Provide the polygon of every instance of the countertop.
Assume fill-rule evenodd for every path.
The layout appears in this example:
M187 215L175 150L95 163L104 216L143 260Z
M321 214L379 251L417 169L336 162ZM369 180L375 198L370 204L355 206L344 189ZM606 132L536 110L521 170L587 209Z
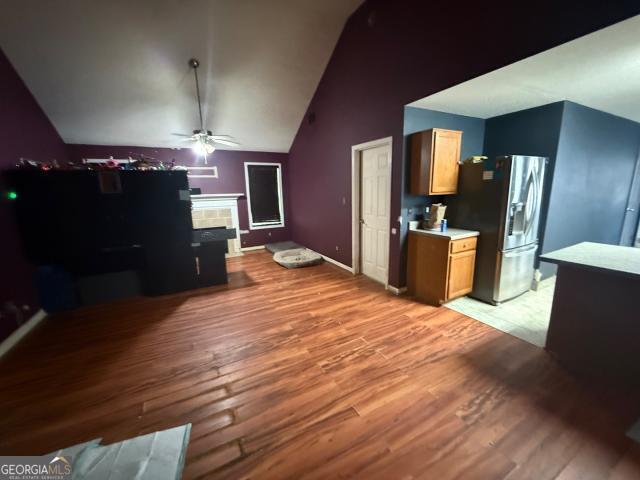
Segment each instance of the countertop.
M540 258L540 260L561 265L571 265L583 267L588 269L631 277L640 278L640 248L628 247L588 242L584 242L558 250L544 254Z
M441 237L447 237L453 240L457 240L472 237L478 236L480 232L476 231L453 228L448 228L446 232L435 231L420 229L410 229L410 232L414 233L428 236Z

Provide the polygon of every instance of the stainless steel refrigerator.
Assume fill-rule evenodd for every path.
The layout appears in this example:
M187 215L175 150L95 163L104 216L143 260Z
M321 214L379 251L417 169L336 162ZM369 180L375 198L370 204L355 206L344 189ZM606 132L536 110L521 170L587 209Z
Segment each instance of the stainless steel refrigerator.
M538 235L546 158L527 156L504 156L478 163L465 163L460 166L458 193L448 201L447 216L451 226L479 231L474 286L471 296L494 305L513 298L529 290L534 277L534 266L538 245Z

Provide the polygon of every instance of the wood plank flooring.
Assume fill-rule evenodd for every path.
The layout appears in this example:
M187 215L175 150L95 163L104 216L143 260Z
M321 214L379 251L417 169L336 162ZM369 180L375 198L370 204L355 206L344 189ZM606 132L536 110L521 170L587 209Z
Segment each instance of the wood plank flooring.
M89 308L50 318L0 362L0 454L39 454L100 436L108 443L189 422L193 424L184 478L323 479L345 478L382 479L640 479L640 448L623 434L640 414L640 405L631 393L584 385L560 369L544 351L448 309L431 307L385 292L381 286L363 277L355 278L330 264L292 271L281 268L262 251L229 260L230 285L159 298L142 298Z

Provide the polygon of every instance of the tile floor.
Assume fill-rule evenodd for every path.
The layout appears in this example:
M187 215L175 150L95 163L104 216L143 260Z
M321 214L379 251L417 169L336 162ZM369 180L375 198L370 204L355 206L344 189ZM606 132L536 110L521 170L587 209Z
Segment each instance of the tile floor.
M455 310L504 332L512 335L540 347L544 347L548 328L555 285L555 276L541 281L537 291L532 290L512 300L497 306L487 304L469 297L464 297L451 301L445 305L449 308Z

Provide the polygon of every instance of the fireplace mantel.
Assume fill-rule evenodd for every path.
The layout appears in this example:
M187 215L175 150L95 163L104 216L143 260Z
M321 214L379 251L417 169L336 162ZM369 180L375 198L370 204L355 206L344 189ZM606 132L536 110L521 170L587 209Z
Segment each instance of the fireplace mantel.
M205 194L191 195L192 201L212 199L237 199L246 195L243 193L221 193L219 194Z

